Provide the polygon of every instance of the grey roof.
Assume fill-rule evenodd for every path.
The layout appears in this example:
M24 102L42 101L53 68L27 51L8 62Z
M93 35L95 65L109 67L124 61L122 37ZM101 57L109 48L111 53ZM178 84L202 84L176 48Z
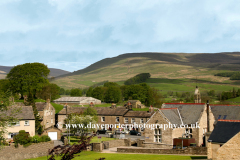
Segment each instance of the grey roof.
M131 110L127 112L124 116L125 117L135 117L146 118L150 118L154 112L140 111L131 111Z
M121 108L112 108L114 109L107 107L94 107L94 109L96 109L98 115L113 116L123 116L128 110L129 109ZM82 113L88 108L86 107L67 107L67 110L68 114L75 113ZM66 109L64 108L57 114L61 115L62 114L66 114Z
M178 111L178 109L176 108L172 108L174 109L159 109L159 111L163 113L168 120L173 124L180 124L178 125L182 124Z
M98 100L98 99L91 97L62 97L53 101L54 102L79 102L84 100L90 98L97 100Z
M217 121L219 117L219 119L234 120L240 120L240 106L232 105L210 105L210 107L216 121Z
M8 116L16 118L20 120L35 120L34 114L33 111L32 106L9 106L7 111L2 112L0 113L2 117L6 116L6 117ZM19 112L14 112L18 110L19 110Z
M35 104L38 111L43 111L46 105L46 102L39 102L35 103Z
M167 103L162 105L162 108L178 108L179 111L183 122L185 124L193 124L199 121L200 118L205 107L206 107L205 103ZM169 114L167 118L169 119L170 118L171 120L172 113L171 115Z
M226 120L227 121L222 120L220 121L218 121L214 128L214 129L211 134L208 140L208 141L220 143L225 143L238 133L240 132L240 121L235 121L237 122Z

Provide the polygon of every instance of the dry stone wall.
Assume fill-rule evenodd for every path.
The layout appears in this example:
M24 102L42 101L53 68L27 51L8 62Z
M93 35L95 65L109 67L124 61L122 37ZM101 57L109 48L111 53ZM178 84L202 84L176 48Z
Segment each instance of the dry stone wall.
M26 148L20 145L18 146L20 147L16 148L12 145L13 146L7 146L0 150L0 154L1 160L22 160L27 159L40 157L48 155L48 150L53 148L54 146L53 140L49 142L45 142L29 145L31 146L26 147Z

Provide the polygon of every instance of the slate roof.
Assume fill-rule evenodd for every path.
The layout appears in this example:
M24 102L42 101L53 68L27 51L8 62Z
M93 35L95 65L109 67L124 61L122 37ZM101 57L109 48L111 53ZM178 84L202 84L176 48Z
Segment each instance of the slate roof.
M53 101L54 102L80 102L84 100L89 98L97 100L99 100L92 97L62 97L60 98Z
M46 105L46 102L39 102L35 103L35 104L38 111L43 111Z
M11 116L20 120L35 120L34 114L33 111L32 106L9 106L8 109L9 110L5 112L1 112L0 114L2 114L0 115L4 117L4 115L6 116L10 116L11 118ZM20 112L12 114L12 112L17 110L20 109Z
M98 115L113 116L123 116L128 110L129 109L121 108L114 108L114 109L106 107L94 107L94 109L96 109ZM68 114L75 113L80 113L87 109L87 107L68 107L67 109ZM66 110L65 108L63 109L58 113L59 115L64 114L66 114Z
M173 124L178 124L178 125L182 124L182 122L178 112L178 108L169 108L165 109L159 109L159 111L163 113L168 120Z
M240 121L236 121L224 120L219 120L215 126L214 129L211 134L208 140L209 141L219 143L225 143L238 133L240 132Z
M181 117L184 124L195 124L200 118L206 105L205 103L166 103L162 105L162 108L178 108ZM169 113L168 117L166 118L171 119L172 119L171 116L175 114L171 113ZM173 118L176 119L176 118L177 117Z
M146 118L150 118L153 114L154 112L140 111L129 111L123 116L126 117L135 117Z
M210 103L210 107L216 121L219 119L234 120L240 120L240 106L234 105L211 105Z

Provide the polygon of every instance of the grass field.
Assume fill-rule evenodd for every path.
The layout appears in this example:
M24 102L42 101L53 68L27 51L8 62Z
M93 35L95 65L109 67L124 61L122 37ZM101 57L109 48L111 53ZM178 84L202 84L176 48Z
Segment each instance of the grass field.
M63 109L63 105L58 104L54 103L51 102L51 104L55 109L55 114L56 114Z
M89 151L86 151L79 154L80 156L74 158L73 160L93 160L98 159L103 157L107 159L105 160L143 160L141 159L148 160L182 160L201 159L207 159L207 157L205 156L190 156L172 155L162 155L144 154L123 154L101 153ZM47 158L46 156L44 157L29 159L27 160L47 160ZM60 160L60 157L58 157L57 160Z

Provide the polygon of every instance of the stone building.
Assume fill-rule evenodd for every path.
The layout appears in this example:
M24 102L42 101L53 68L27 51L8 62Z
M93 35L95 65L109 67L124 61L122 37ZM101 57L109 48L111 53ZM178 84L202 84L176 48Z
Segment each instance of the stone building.
M219 119L217 123L208 140L208 154L207 152L208 159L219 160L234 159L239 160L240 158L240 148L239 150L240 144L240 120L221 120Z
M101 100L95 99L97 98L89 97L62 97L53 101L55 103L64 105L66 104L70 106L77 105L87 105L91 103L96 104L101 104Z
M127 130L131 130L134 129L139 132L142 132L144 130L143 125L143 124L147 122L154 113L154 111L152 107L152 111L150 107L150 111L149 112L145 111L136 111L128 110L128 112L127 113L123 115L123 124L135 124L135 128L133 127L134 128L129 128L129 126L126 126Z
M113 103L111 107L93 107L97 112L98 120L97 124L111 124L116 125L117 128L114 129L120 128L130 130L134 129L133 128L129 128L127 124L142 124L146 122L151 116L153 113L153 109L151 106L150 110L152 110L152 112L142 111L134 111L127 109L123 107L118 107L114 104ZM58 128L63 131L66 130L63 128L64 120L66 119L67 115L74 113L82 113L88 108L86 107L73 107L67 106L62 109L58 114ZM104 128L107 130L112 130L109 128ZM119 126L119 124L123 125L124 126ZM139 131L141 131L140 128Z
M194 99L195 103L201 103L201 96L200 92L198 88L198 87L197 85L194 93Z
M7 112L0 112L1 117L8 116L13 117L18 119L19 121L15 123L11 126L10 125L7 129L6 128L7 132L4 136L4 137L9 139L13 138L14 135L18 134L20 130L26 130L24 131L30 134L30 136L34 136L35 134L35 119L33 111L32 106L10 106ZM17 110L20 109L20 112L13 115L12 116L12 111L15 110Z
M152 115L152 117L148 120L147 124L151 125L154 124L156 128L152 129L147 127L144 132L145 136L145 142L153 144L157 144L158 147L163 148L173 148L173 139L181 137L188 138L194 138L197 146L201 146L204 142L205 144L204 134L207 130L207 105L203 103L167 103L162 105L162 109L160 109ZM210 130L213 130L214 116L209 109L209 118Z
M136 108L145 108L145 105L141 104L142 103L138 100L128 100L128 101L125 105L125 107L129 109Z
M55 125L55 109L51 104L49 99L48 98L47 102L38 102L36 103L36 107L38 111L39 115L41 119L40 119L41 121L41 125L43 126L43 130L44 129L51 127Z

